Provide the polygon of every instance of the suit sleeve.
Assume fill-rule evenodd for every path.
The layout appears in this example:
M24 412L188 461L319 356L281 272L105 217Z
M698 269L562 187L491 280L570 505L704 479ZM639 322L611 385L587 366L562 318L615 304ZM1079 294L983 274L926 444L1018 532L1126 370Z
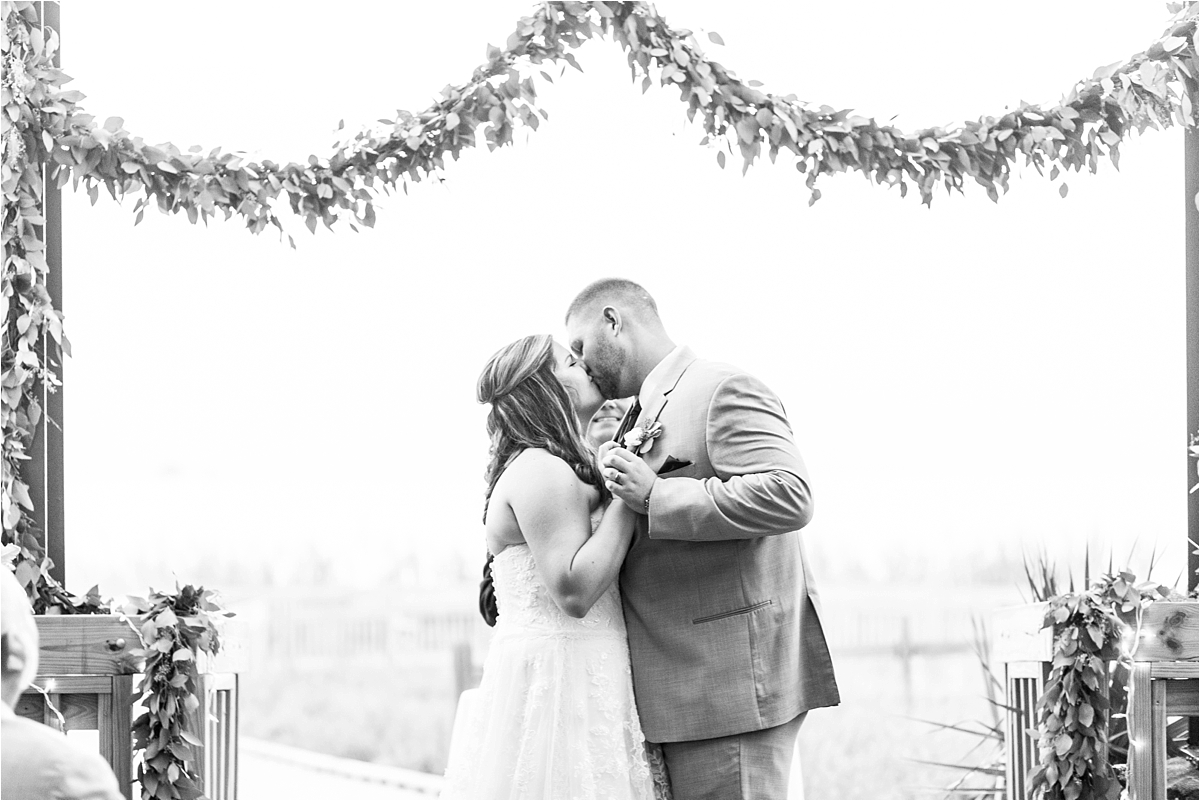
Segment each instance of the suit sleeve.
M108 764L97 753L72 754L76 758L71 760L60 775L61 781L60 789L62 794L53 797L76 799L123 799L116 778Z
M794 441L781 402L762 382L743 373L726 377L716 388L707 415L705 436L708 455L715 477L703 479L679 477L659 479L650 496L649 537L653 539L708 541L757 538L795 531L811 520L813 505L806 469Z

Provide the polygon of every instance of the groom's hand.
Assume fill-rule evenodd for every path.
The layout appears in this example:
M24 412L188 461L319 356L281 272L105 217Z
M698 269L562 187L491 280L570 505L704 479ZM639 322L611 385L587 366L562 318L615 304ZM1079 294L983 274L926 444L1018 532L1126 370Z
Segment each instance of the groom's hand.
M613 495L621 500L631 509L642 514L648 514L648 506L647 502L657 477L644 460L623 447L615 446L600 453L601 473L606 487Z

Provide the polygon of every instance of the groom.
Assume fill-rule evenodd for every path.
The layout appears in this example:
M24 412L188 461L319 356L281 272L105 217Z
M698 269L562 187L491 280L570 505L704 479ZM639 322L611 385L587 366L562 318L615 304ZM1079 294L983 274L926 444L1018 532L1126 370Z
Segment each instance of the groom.
M648 741L662 743L675 798L785 798L794 742L808 709L838 704L839 696L798 529L809 523L813 509L808 477L780 402L763 383L732 366L702 360L667 336L653 299L640 285L623 279L604 279L587 286L574 300L565 316L570 346L606 398L637 396L615 439L620 445L601 456L602 475L613 494L644 515L620 575L639 715Z

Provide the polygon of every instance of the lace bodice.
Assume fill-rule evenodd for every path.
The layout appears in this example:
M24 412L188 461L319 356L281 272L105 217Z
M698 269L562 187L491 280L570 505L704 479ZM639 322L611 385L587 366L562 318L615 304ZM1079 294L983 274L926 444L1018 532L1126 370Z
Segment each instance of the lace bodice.
M636 710L625 625L618 588L614 581L581 620L561 612L540 576L531 549L524 543L506 547L492 561L492 576L499 614L478 690L464 691L456 716L442 798L551 799L645 799L670 797L661 749L647 748ZM603 510L592 515L592 528L595 532Z

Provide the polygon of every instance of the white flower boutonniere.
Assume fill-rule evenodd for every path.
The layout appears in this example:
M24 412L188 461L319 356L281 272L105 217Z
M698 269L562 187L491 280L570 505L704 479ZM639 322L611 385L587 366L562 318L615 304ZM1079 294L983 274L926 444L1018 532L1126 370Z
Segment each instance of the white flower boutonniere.
M655 421L647 425L640 425L628 431L623 438L623 445L635 454L640 456L649 452L653 444L654 439L661 435L663 428L661 422Z

